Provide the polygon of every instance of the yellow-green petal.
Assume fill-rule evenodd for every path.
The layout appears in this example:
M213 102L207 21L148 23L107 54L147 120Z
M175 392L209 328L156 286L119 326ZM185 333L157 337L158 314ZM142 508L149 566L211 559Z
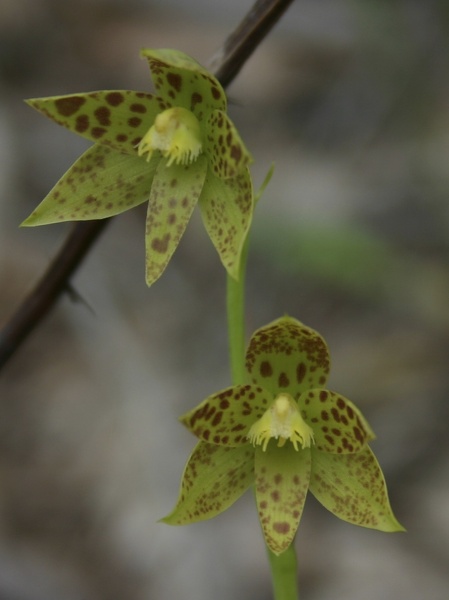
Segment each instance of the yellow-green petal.
M276 444L276 440L271 440L265 452L260 446L255 449L255 482L256 498L260 520L265 540L267 545L273 553L280 554L288 548L294 539L301 517L309 484L311 468L311 452L308 448L296 451L290 443L280 448Z
M173 511L161 521L171 525L183 525L212 518L216 516L231 506L250 486L254 480L254 451L249 445L237 448L230 448L199 442L193 451L185 468L182 480L179 498Z
M181 422L195 435L204 441L218 445L233 447L249 443L247 436L250 428L263 414L273 399L269 393L257 386L241 385L228 388L207 398L195 408L181 417Z
M252 157L240 137L235 127L225 112L218 110L214 110L208 117L205 126L205 150L208 156L211 167L215 175L220 178L229 178L234 177L253 161Z
M174 106L179 106L191 110L200 121L215 109L226 110L227 103L226 96L222 87L216 78L192 58L179 51L168 49L143 49L140 54L148 61L154 84L159 95Z
M276 395L284 391L297 399L301 393L310 389L323 386L326 382L330 367L330 360L327 345L319 333L290 317L282 317L256 331L251 338L246 355L246 366L251 382L267 389Z
M208 234L218 253L223 265L231 277L237 279L239 271L242 249L251 224L254 207L254 201L251 177L247 167L234 178L222 180L214 176L211 170L208 171L203 190L199 202L203 222Z
M94 145L83 154L62 177L49 193L33 212L21 225L26 226L34 226L66 221L74 221L106 218L123 212L148 200L157 161L146 162L134 156L119 153L105 146Z
M113 148L122 152L134 155L138 152L136 148L142 138L153 123L158 113L171 106L161 98L147 93L127 90L107 90L103 91L33 99L27 100L29 105L57 123L78 134L90 140Z
M323 389L313 389L301 395L298 402L303 418L313 429L316 449L326 452L345 454L359 452L366 444L375 437L370 427L361 413L353 403L339 394Z
M390 505L385 480L381 469L371 449L367 447L358 453L341 455L325 453L314 449L312 453L312 472L309 489L320 503L337 517L350 523L387 532L403 531L404 529L395 518Z
M204 156L200 157L190 165L176 165L167 166L167 159L160 160L153 181L148 209L146 225L146 280L148 285L154 283L162 274L178 245L187 225L202 190L207 169L207 162Z

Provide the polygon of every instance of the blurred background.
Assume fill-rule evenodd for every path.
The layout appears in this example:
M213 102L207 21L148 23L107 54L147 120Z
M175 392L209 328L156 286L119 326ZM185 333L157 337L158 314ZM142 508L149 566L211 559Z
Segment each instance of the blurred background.
M276 171L255 215L248 272L248 333L287 312L323 333L334 359L330 386L360 405L378 436L373 446L386 475L394 511L409 533L384 534L339 522L309 496L297 539L302 599L317 600L446 599L449 585L449 242L449 76L449 5L446 0L303 0L294 4L229 89L230 113L257 161L253 169L257 187L274 160ZM176 502L181 473L195 440L176 419L212 392L229 385L224 297L225 274L196 214L163 278L149 290L144 283L144 205L113 220L72 282L80 300L66 296L0 374L0 600L197 600L272 597L267 562L251 493L246 495L226 513L211 521L177 529L158 523ZM24 98L115 88L152 90L147 67L137 56L141 47L176 47L206 64L253 3L249 0L0 0L0 321L5 322L40 276L70 230L70 223L26 230L17 227L89 143L36 114L22 102Z

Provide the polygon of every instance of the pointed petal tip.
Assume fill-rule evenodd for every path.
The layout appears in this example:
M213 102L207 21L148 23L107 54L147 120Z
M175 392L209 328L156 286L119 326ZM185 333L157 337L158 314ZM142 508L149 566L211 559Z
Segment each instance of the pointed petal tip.
M157 523L162 523L168 525L177 525L177 523L173 522L172 518L173 512L172 510L172 513L170 513L167 515L159 519L158 519Z
M407 529L397 520L393 514L391 514L389 521L385 523L384 527L380 530L388 533L406 533Z
M33 213L30 215L22 222L19 225L20 228L31 227L35 227L43 225L53 224L56 221L50 220L51 221L42 220L44 219L38 217L36 214Z

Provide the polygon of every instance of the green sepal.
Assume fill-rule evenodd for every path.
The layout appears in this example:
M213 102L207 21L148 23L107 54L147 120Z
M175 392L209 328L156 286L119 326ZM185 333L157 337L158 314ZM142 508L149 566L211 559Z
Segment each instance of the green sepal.
M136 147L153 123L158 114L171 105L163 99L147 93L127 90L107 90L88 93L83 93L26 100L29 105L60 125L94 142L106 145L124 153L135 155L137 151Z
M385 481L382 471L371 449L367 447L363 450L353 454L340 455L321 452L315 449L312 450L312 472L310 482L310 491L322 505L336 516L343 520L353 524L386 532L405 531L396 519L392 511L389 500Z
M255 484L256 498L260 520L266 543L272 552L278 555L286 550L292 542L298 528L307 494L311 470L311 451L307 448L297 452L290 443L282 447L278 447L275 440L271 440L265 452L259 445L255 451Z
M149 197L154 173L159 159L147 162L134 156L119 153L105 146L96 144L87 150L70 168L28 218L23 222L21 226L33 226L68 221L74 221L106 218L123 212L146 201Z
M205 151L207 155L212 169L215 175L221 179L231 178L234 177L253 161L253 159L240 137L237 130L225 112L220 110L215 110L208 117L205 124Z
M273 176L275 167L274 163L273 163L267 172L261 185L255 194L254 202L256 206L257 204L264 193Z
M226 96L222 87L216 78L192 58L179 51L168 49L142 49L141 56L147 59L155 88L160 95L174 106L179 106L191 110L200 121L216 108L225 111L227 106Z
M178 245L188 223L202 190L207 169L207 162L205 156L200 156L194 163L185 166L174 164L167 168L167 159L160 160L154 177L149 200L146 225L146 282L150 286L161 276Z
M231 448L199 442L194 449L184 470L179 498L173 511L161 520L165 523L172 525L183 525L212 518L216 516L231 506L250 486L254 480L254 450L248 445L237 448Z
M337 393L322 389L315 389L304 393L300 397L298 402L303 418L312 428L314 433L315 447L319 450L332 453L341 453L345 454L358 452L370 441L375 438L374 434L362 414L352 402Z
M260 387L247 385L232 386L207 398L195 408L181 417L181 422L195 435L203 441L224 446L234 447L249 443L247 436L249 429L265 412L273 400L270 394Z
M222 263L231 277L237 280L240 268L240 264L244 243L251 225L254 207L254 200L251 177L248 169L244 168L235 178L222 180L214 176L212 172L208 171L203 190L199 202L203 222L208 234L218 253Z
M278 319L258 330L252 335L246 355L246 366L251 382L264 388L276 395L282 392L287 392L297 400L300 394L313 388L323 387L327 379L330 367L330 360L327 345L319 333L290 317L286 316Z

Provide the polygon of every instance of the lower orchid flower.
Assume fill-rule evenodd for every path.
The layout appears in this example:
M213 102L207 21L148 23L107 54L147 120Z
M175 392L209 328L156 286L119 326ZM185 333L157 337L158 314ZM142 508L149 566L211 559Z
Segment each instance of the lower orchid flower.
M392 513L382 471L368 444L375 436L359 410L348 399L324 387L329 373L330 362L327 345L318 333L293 318L283 317L253 333L246 355L247 384L234 386L212 395L180 419L200 440L189 459L184 471L179 499L175 508L163 521L173 525L181 525L212 518L231 506L250 486L254 485L259 517L266 543L273 553L280 554L290 546L297 531L308 491L334 515L353 524L388 532L404 530Z

